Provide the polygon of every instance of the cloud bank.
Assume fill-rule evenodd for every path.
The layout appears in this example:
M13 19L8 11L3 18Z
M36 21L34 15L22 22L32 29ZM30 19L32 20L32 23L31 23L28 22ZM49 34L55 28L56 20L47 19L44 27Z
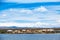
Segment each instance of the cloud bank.
M47 8L43 6L41 6L31 10L30 9L18 8L19 9L15 8L12 8L4 10L0 12L0 26L12 26L25 27L59 27L60 25L60 15L57 10L58 6L57 8L56 6L54 11L51 7L47 7ZM51 9L50 10L50 8L51 8ZM59 10L59 9L58 8L58 10Z

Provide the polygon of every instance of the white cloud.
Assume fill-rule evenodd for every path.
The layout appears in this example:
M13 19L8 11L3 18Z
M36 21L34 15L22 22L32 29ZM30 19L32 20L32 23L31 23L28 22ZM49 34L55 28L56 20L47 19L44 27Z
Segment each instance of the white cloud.
M56 27L60 27L57 25L60 25L60 24L55 24L57 23L53 24L45 23L41 22L29 23L19 23L11 22L7 22L5 23L0 23L0 26L5 27L9 27L13 26L20 27L30 27L41 28L49 28Z
M3 17L8 16L6 14L2 14Z
M31 10L29 9L22 9L24 8L20 9L21 8L17 9L12 8L10 9L4 10L0 12L1 13L0 16L0 20L1 18L0 22L0 26L4 26L2 25L8 26L15 26L28 27L51 27L52 25L52 27L56 26L60 26L60 14L57 14L59 13L55 11L57 10L54 10L47 8L43 6L39 7ZM33 23L28 23L30 22L26 23L19 23L15 21L18 20L22 20L33 21ZM54 8L55 8L55 7L54 6ZM51 10L52 10L52 11L51 12ZM6 22L7 22L7 23L6 24ZM12 22L13 22L13 23L12 24ZM8 24L9 25L7 25L7 24Z
M44 7L42 6L33 10L25 9L11 9L13 8L6 10L5 10L1 12L2 14L1 18L2 17L3 17L7 18L11 20L26 20L35 21L39 21L41 19L38 19L38 14L36 18L35 12L44 12L48 10ZM34 17L34 15L35 15L35 16Z
M6 2L11 2L22 3L28 3L39 2L59 2L60 0L3 0Z
M33 10L39 12L45 12L49 10L43 6L39 7Z
M32 23L19 23L11 22L7 22L5 23L0 23L0 26L5 26L9 27L12 26L23 27L28 27L30 24L30 27Z
M7 26L8 27L12 26L23 27L40 27L45 25L45 26L50 24L38 22L34 23L21 23L9 22L11 23L5 22L7 23L0 23L0 26Z

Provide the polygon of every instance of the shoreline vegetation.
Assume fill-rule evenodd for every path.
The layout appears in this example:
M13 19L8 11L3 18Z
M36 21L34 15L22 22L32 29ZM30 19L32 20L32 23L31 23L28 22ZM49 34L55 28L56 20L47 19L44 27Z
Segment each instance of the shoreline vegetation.
M59 33L60 33L60 28L5 28L1 29L0 27L0 34L50 34L54 33L52 34Z

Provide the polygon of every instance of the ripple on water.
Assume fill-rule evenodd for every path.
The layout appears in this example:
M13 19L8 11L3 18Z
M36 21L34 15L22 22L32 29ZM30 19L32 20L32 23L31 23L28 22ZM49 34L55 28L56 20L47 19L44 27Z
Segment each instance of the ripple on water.
M60 34L0 34L0 40L60 40Z

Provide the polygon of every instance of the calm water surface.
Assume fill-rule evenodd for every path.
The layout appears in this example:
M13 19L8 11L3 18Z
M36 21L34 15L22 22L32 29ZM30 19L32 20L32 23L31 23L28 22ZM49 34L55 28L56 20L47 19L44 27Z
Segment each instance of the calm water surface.
M0 40L60 40L60 34L0 34Z

